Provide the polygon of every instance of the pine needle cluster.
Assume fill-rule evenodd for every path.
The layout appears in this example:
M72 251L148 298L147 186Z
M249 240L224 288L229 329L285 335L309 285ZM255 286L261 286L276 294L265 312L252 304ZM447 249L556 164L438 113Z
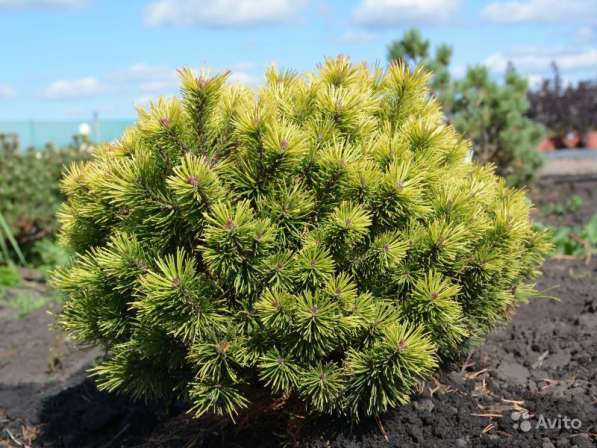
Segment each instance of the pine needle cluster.
M209 412L234 417L258 395L290 397L303 402L314 412L340 414L356 418L378 414L407 401L412 388L446 360L509 316L517 303L533 294L533 281L548 245L545 235L535 230L529 219L530 205L523 192L508 188L492 169L468 161L469 143L443 122L441 110L428 93L428 73L396 63L384 70L340 58L326 60L315 73L302 75L270 69L264 85L255 91L226 83L227 73L209 76L182 69L181 99L161 99L139 113L138 122L117 141L98 150L93 161L71 166L62 186L67 198L60 211L61 242L79 254L71 266L56 273L54 282L68 296L59 322L71 335L82 342L104 346L112 355L91 370L102 389L151 399L175 395L190 400L196 417Z

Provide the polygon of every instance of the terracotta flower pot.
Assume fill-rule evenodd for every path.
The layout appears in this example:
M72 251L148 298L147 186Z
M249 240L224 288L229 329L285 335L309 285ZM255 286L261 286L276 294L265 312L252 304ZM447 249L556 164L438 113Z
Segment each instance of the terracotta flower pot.
M540 141L538 147L538 151L543 152L551 152L555 150L556 146L555 142L553 138L547 138L547 137Z
M597 130L589 130L585 135L585 147L588 149L597 150Z
M576 131L569 131L569 132L565 134L562 140L565 147L570 149L575 148L579 145L581 138L580 139L580 134Z

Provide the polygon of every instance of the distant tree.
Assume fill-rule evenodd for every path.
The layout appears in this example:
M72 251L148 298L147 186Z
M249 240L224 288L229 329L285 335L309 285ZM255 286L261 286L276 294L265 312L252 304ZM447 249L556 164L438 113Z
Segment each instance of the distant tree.
M402 37L388 46L388 61L402 60L411 66L423 66L432 72L431 86L433 94L442 105L446 119L454 125L456 129L473 142L473 157L483 163L494 163L498 174L504 176L511 185L521 185L531 182L537 170L541 165L541 157L536 151L536 146L542 135L542 127L527 117L529 105L526 97L527 87L526 80L518 75L511 64L507 69L503 84L494 81L485 67L469 67L463 79L452 80L449 70L453 49L444 44L438 46L432 56L430 40L423 38L418 30L410 29Z
M526 117L528 102L526 97L527 81L517 74L512 66L507 70L503 84L499 84L491 79L488 69L484 66L468 67L465 78L454 81L454 101L451 107L451 114L453 125L466 136L473 141L474 157L482 163L494 163L497 173L506 178L510 184L521 185L529 183L540 166L542 159L536 148L543 133L543 127Z
M452 48L444 43L436 47L433 57L430 50L431 46L429 39L424 39L418 29L413 28L405 32L402 38L391 43L388 47L388 58L389 62L401 60L408 64L411 70L418 66L424 66L433 73L430 85L434 93L443 104L450 101L450 78L449 67L452 56Z

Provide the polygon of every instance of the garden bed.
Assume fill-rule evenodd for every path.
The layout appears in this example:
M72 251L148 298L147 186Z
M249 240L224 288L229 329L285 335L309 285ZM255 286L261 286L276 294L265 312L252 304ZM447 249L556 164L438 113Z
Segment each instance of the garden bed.
M545 224L557 226L576 226L586 224L597 211L597 172L590 175L570 175L544 176L537 181L532 195L536 210L534 219ZM575 198L581 198L577 209L570 209L569 205Z
M194 421L185 415L185 403L166 405L136 403L117 396L98 392L91 381L85 378L84 370L100 352L96 350L82 350L47 328L60 305L52 303L21 318L3 319L0 328L0 446L78 447L181 447L185 446L226 447L309 446L327 447L426 446L594 447L597 430L597 296L596 290L597 259L552 259L545 263L538 288L560 299L540 298L520 307L511 322L495 332L468 356L446 367L432 380L420 388L412 403L389 413L377 421L365 420L353 426L344 421L325 418L302 419L300 408L291 413L269 410L258 419L243 415L235 428L211 419ZM576 225L585 222L597 209L597 178L542 178L534 196L538 206L537 219L552 225ZM560 214L547 205L565 202L572 194L582 197L582 205L577 211ZM543 427L540 423L554 424L556 428Z

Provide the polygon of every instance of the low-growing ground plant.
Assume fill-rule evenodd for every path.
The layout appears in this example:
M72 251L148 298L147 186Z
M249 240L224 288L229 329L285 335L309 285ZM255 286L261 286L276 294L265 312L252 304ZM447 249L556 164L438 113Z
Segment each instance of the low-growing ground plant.
M62 243L79 254L71 266L57 271L54 282L67 296L60 323L76 340L104 346L111 355L91 370L101 389L152 399L175 395L190 400L194 416L212 413L233 416L245 408L282 396L285 400L304 403L309 411L352 416L376 415L407 401L415 384L512 314L516 304L534 294L533 281L549 245L546 235L534 229L529 219L530 204L523 192L512 189L490 169L468 161L469 143L444 123L439 105L428 95L428 74L397 63L384 70L357 65L342 57L325 61L317 73L301 75L269 69L266 84L256 91L226 84L226 73L210 77L182 69L182 99L161 99L140 113L137 124L125 132L119 142L98 149L92 162L73 166L62 183L67 199L60 211Z
M542 211L547 214L553 214L562 216L568 213L572 213L573 214L579 211L582 207L584 202L581 196L575 194L570 196L566 201L562 202L546 204L545 206L541 207Z
M9 287L18 285L21 281L21 276L17 268L12 264L5 265L0 265L0 287L4 286Z
M584 225L572 227L568 226L548 226L553 236L554 249L556 254L578 256L583 256L590 257L597 252L597 214L594 214L589 222Z
M32 251L31 264L33 268L40 272L45 279L49 278L51 274L56 268L69 265L72 259L72 254L63 247L58 244L53 238L46 238L35 243Z
M0 210L0 264L10 264L14 262L18 262L25 264L24 256L10 226Z

